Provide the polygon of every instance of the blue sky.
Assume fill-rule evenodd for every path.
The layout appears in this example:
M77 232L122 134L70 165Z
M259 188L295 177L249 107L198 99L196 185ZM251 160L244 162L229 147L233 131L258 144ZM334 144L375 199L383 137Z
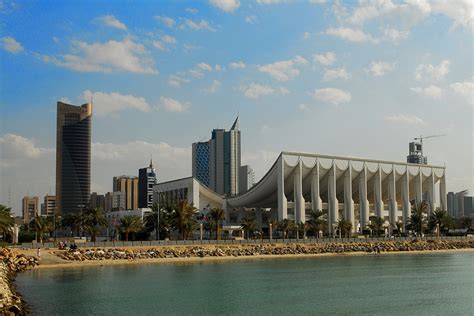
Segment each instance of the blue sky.
M161 181L190 175L191 143L208 138L213 127L230 127L237 113L241 118L243 162L251 164L260 179L282 149L405 161L409 143L416 135L447 134L427 141L425 148L430 163L448 166L448 190L473 189L473 42L474 10L470 1L282 1L262 0L252 1L209 1L4 1L0 1L0 113L0 203L7 204L9 187L11 204L18 213L22 195L54 194L56 101L62 100L78 105L94 99L92 189L101 193L110 192L113 175L135 174L153 155Z

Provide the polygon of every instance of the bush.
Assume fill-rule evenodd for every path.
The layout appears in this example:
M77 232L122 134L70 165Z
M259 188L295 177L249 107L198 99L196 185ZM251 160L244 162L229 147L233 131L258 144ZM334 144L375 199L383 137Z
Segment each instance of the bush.
M35 232L21 231L19 232L18 241L20 243L29 243L35 240Z

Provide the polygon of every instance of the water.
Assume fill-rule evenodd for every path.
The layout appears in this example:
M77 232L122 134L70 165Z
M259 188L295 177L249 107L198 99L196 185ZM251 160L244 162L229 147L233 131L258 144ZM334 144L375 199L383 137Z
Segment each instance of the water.
M46 315L78 315L93 314L128 315L175 314L179 315L218 314L254 315L271 314L330 314L347 315L351 314L408 315L472 315L473 310L474 280L474 253L444 253L440 254L408 254L373 256L346 256L288 259L240 261L215 263L133 265L35 270L20 274L17 278L17 287L31 307L33 314Z

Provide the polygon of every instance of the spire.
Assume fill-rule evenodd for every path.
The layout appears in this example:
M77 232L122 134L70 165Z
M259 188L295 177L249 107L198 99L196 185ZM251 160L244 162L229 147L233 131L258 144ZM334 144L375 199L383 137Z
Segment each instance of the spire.
M238 115L235 120L230 130L239 130L239 115Z
M150 160L150 168L153 168L152 155L151 153Z

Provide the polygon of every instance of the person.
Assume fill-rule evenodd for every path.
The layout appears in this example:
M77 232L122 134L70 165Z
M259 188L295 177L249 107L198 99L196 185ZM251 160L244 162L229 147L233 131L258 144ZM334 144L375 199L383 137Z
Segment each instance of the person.
M41 249L39 246L37 249L37 256L40 261L41 259Z

